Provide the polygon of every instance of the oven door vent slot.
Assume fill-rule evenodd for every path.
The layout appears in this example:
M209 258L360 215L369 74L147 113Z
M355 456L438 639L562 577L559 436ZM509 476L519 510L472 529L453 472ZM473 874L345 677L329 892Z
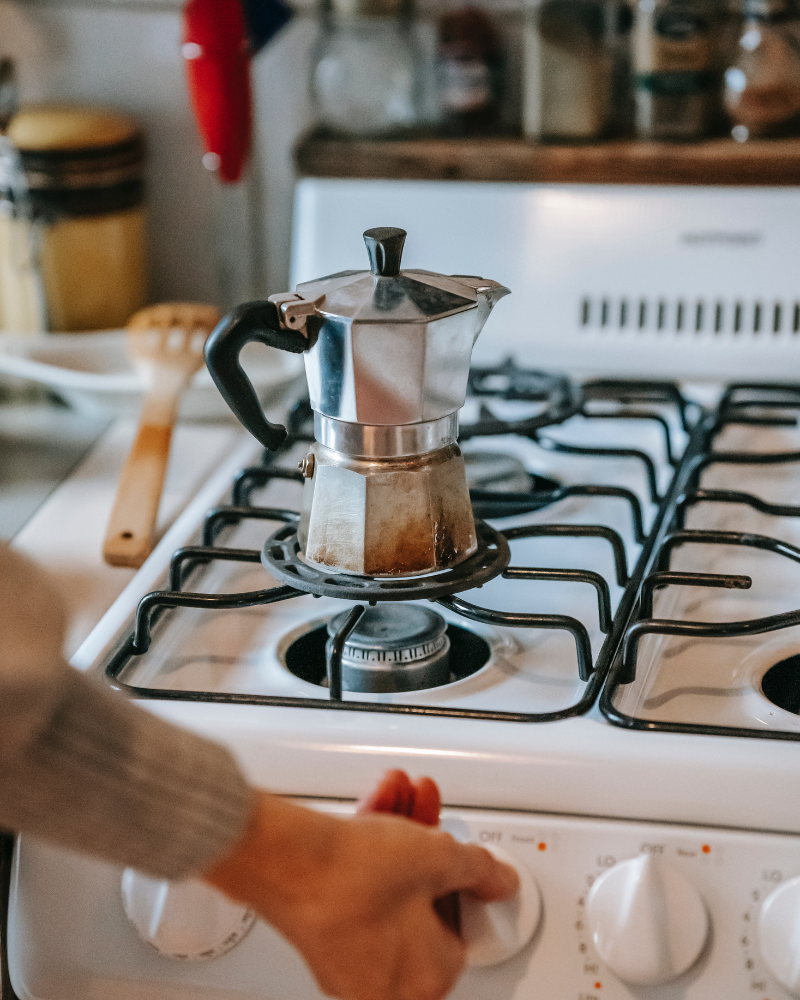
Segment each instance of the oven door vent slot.
M800 300L739 299L682 297L622 296L582 296L579 302L578 317L580 329L600 332L689 336L727 337L757 339L763 337L800 338Z

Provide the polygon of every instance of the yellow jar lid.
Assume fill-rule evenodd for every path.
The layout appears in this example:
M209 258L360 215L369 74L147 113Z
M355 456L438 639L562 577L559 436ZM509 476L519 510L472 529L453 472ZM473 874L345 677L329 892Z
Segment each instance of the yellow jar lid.
M53 103L24 105L12 121L8 130L9 138L20 151L39 152L97 149L116 146L130 141L139 135L139 126L132 118L120 112L100 107Z

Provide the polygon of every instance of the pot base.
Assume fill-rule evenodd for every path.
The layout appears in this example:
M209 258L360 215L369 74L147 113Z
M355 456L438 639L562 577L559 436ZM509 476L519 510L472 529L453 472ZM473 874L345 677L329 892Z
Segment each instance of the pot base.
M395 459L367 460L341 454L316 443L313 447L313 476L307 483L300 533L303 549L308 561L336 573L342 572L371 577L403 577L431 573L450 568L470 557L477 547L463 457L455 443L420 455Z

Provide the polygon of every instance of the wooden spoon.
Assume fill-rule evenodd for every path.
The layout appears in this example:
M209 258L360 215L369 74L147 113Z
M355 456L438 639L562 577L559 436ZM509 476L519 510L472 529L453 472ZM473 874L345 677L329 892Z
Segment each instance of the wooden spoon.
M209 335L220 320L219 312L213 306L189 303L169 303L145 308L134 315L128 323L127 352L132 362L149 387L142 408L137 435L122 472L103 547L104 560L113 565L139 568L154 548L154 533L168 461L172 430L181 396L195 374L203 365L203 348Z

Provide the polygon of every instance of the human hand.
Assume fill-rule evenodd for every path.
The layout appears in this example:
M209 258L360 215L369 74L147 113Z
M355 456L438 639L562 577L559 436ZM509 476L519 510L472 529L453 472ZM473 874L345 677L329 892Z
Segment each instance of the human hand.
M441 798L436 782L425 776L413 782L403 770L391 770L386 772L375 790L359 803L357 810L359 814L371 812L397 814L427 826L438 827L440 819ZM460 897L456 891L434 902L434 908L446 925L459 936L461 932Z
M436 901L462 890L486 901L509 898L519 886L516 872L476 845L460 844L442 831L393 815L365 811L347 820L297 806L259 791L248 830L229 855L205 873L205 879L220 890L251 907L279 931L302 953L323 992L343 1000L440 1000L453 988L466 960L464 943L437 912ZM430 809L429 786L419 800Z

